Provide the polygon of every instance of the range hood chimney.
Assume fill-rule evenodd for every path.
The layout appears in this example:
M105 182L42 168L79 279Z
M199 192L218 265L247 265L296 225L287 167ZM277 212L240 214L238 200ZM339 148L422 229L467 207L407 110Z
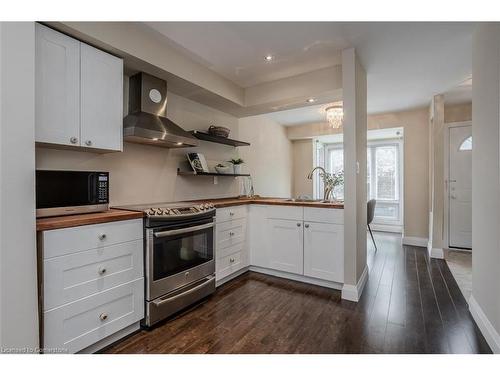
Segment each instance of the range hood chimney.
M163 80L142 72L130 77L129 84L129 109L128 114L124 119L124 128L123 133L125 141L130 142L146 144L169 148L193 147L198 146L198 140L192 135L170 120L166 117L167 101L167 83Z

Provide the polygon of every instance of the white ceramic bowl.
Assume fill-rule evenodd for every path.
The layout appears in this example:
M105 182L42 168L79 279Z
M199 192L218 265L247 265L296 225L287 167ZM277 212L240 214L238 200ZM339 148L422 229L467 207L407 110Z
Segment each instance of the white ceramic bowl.
M221 167L215 166L217 173L222 174L229 174L232 168L228 167L230 166L225 166Z

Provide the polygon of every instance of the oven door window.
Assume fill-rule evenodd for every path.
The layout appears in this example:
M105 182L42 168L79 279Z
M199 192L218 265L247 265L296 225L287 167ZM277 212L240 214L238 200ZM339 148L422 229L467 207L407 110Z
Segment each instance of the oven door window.
M187 232L182 234L166 235L161 237L155 237L154 241L153 258L153 280L156 281L189 269L212 260L213 260L213 226L205 229ZM162 232L167 234L168 231Z

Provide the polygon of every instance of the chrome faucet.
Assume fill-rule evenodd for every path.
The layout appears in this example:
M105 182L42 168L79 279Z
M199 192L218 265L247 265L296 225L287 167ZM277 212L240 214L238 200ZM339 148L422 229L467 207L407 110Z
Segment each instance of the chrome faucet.
M325 176L328 174L324 168L320 166L317 166L311 170L307 177L308 179L312 180L313 174L317 169L321 170L323 174L322 179L323 177L324 187L324 198L322 198L326 201L330 200L330 196L333 190L333 187L329 185L326 181Z

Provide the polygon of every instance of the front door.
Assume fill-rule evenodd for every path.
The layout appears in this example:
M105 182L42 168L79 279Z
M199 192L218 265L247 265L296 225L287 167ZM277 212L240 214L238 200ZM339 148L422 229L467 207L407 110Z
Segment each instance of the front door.
M449 247L472 249L472 180L471 176L472 170L472 131L471 126L449 127L449 187L448 191L449 207Z

